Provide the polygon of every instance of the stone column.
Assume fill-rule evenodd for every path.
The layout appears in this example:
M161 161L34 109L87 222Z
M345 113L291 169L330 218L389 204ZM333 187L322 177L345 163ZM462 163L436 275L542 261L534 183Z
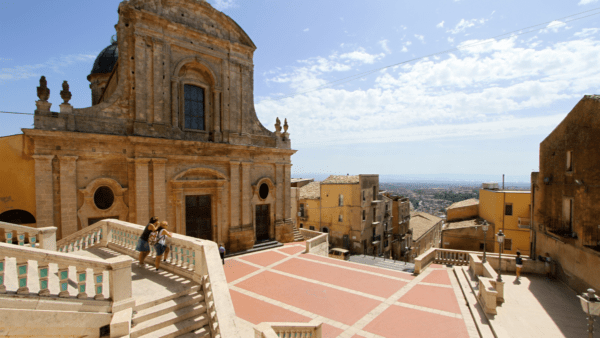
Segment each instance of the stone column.
M214 107L213 105L214 137L214 142L221 142L222 138L221 129L221 94L220 90L213 90L213 101Z
M136 224L145 225L148 221L150 217L149 212L149 179L148 164L150 159L139 158L135 160L135 185L136 183L135 192L136 216Z
M284 185L283 183L284 189L284 216L286 220L291 218L291 169L292 165L290 164L285 164L284 167Z
M35 184L36 206L36 222L38 227L49 227L54 226L54 217L53 210L54 206L53 199L53 189L52 166L52 161L55 155L33 155L35 162Z
M76 173L76 162L78 158L77 156L58 156L60 169L60 204L62 237L65 237L78 231L77 222L77 196Z
M250 179L250 171L252 163L250 162L242 162L242 176L240 184L242 196L241 200L242 220L242 226L247 226L253 224L252 219L250 207L251 207L252 189Z
M153 215L159 218L159 220L166 220L166 209L167 205L166 192L166 181L165 164L167 161L167 159L152 158L153 172L153 183L154 211Z
M171 111L172 127L176 129L180 129L179 120L179 98L178 83L179 81L177 77L173 77L171 83Z
M230 227L234 228L240 226L241 199L240 196L240 161L230 161L230 187L229 191L230 195Z
M174 189L173 194L174 199L175 197L175 223L174 228L176 233L186 235L183 227L183 218L184 220L183 214L184 210L183 205L183 189L180 187Z

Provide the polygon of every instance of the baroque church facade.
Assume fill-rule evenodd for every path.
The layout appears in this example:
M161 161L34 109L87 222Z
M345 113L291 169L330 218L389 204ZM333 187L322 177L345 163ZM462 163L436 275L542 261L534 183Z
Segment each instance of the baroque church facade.
M61 112L52 112L45 78L41 78L33 129L23 129L23 158L30 160L34 176L35 210L31 211L38 227L57 226L60 239L103 219L114 218L144 225L152 215L168 221L175 232L224 244L230 253L251 248L258 242L272 240L286 242L293 241L290 187L292 149L286 120L284 125L277 119L274 132L267 130L257 118L253 100L253 56L256 46L244 31L230 18L202 0L128 0L120 3L116 40L100 53L88 78L92 92L92 107L75 110L68 102L71 97L67 82L63 83Z

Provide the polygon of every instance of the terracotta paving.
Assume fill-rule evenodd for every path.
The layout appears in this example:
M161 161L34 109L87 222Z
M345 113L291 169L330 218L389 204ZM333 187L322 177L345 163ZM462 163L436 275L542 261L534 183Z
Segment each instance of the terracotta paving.
M325 338L428 337L477 337L468 333L466 320L472 322L472 318L462 318L460 301L464 305L464 299L459 300L450 279L449 269L441 265L432 265L419 276L406 273L303 253L305 243L289 243L282 247L258 253L228 258L224 267L233 302L237 316L253 324L264 322L308 322L314 319L323 322L322 331Z

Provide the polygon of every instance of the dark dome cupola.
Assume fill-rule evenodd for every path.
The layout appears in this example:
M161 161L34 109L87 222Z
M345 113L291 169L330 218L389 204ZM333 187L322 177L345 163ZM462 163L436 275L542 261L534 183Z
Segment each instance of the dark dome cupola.
M97 57L93 65L90 75L88 75L88 79L90 82L90 87L92 91L92 105L98 104L101 100L108 83L108 81L118 61L118 45L116 39L113 38L111 44L102 50Z

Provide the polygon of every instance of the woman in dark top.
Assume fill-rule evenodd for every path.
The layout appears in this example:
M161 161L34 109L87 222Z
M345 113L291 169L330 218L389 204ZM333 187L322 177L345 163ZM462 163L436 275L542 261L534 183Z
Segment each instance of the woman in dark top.
M515 259L516 263L516 276L517 276L516 280L517 282L520 278L521 271L523 266L523 260L519 251L517 251L517 255Z
M145 265L144 261L150 252L150 249L148 241L151 232L156 231L157 227L156 224L158 221L157 217L153 216L150 220L148 224L145 228L137 243L136 250L140 252L139 257L139 262L140 266L144 267Z

